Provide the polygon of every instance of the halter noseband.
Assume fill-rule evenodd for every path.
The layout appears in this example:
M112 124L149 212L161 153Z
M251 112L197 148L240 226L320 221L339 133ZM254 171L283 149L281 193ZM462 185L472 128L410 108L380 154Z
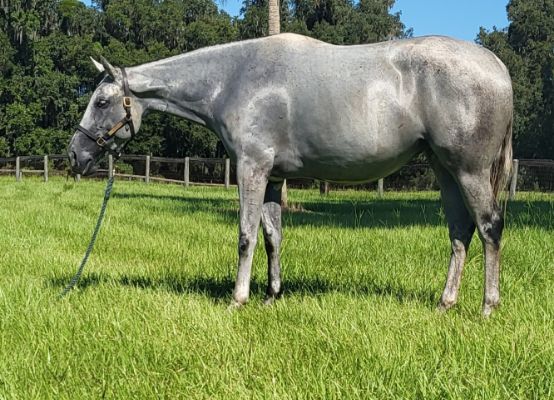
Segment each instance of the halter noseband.
M79 124L76 129L86 135L90 139L94 141L98 146L119 157L124 148L129 141L127 141L119 148L111 146L107 146L113 139L118 130L125 126L129 126L132 140L135 135L135 127L132 119L131 106L132 102L131 101L130 92L125 68L120 68L122 74L124 91L123 104L126 114L123 118L119 121L107 132L103 135L97 136Z

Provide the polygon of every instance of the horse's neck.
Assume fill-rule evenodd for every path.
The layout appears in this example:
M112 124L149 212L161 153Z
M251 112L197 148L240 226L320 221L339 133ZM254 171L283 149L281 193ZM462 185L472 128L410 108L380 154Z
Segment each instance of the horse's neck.
M197 51L134 67L128 69L130 89L145 103L145 109L166 112L177 115L204 125L209 125L213 117L213 104L216 97L225 90L232 74L231 68L236 68L237 63L229 61L229 57L237 57L237 53L233 54L229 45L216 47L201 51Z

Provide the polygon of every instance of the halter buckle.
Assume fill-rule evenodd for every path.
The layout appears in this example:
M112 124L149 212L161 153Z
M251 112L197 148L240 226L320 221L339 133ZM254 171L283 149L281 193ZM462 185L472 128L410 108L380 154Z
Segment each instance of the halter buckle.
M123 106L126 108L130 108L131 106L131 97L125 96L123 98Z
M105 146L107 142L106 141L103 137L99 137L96 141L96 142L100 147L104 147Z

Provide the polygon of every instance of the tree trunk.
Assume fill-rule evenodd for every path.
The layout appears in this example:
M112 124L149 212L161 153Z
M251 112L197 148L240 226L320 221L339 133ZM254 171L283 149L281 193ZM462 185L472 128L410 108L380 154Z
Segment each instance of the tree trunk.
M324 196L329 194L329 183L325 181L320 181L320 185L319 187L321 196L322 195L324 195Z
M269 27L268 31L269 35L274 35L280 33L280 19L279 0L269 0L268 7L269 12L269 16L268 23Z
M269 27L268 31L269 35L274 35L280 33L280 4L279 0L269 0L268 7L268 23ZM288 195L287 184L286 179L282 186L281 204L283 208L288 208Z

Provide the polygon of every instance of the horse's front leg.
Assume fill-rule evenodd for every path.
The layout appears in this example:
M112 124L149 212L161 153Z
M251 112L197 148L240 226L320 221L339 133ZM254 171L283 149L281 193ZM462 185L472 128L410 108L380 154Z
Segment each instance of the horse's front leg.
M254 251L256 245L262 210L265 189L267 184L269 171L268 165L259 159L255 160L249 158L237 161L237 180L239 193L240 209L239 241L238 248L239 260L237 277L233 294L233 300L232 305L237 306L245 304L248 300L250 288L251 270Z

